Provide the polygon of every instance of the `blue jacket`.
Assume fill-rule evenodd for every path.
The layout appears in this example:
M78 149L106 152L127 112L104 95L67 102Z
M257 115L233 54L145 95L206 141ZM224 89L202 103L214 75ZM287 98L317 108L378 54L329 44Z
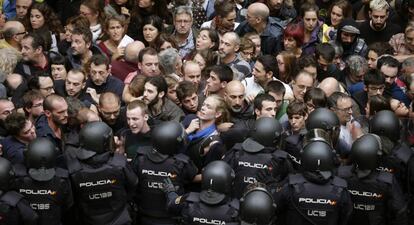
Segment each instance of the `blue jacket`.
M260 34L261 40L261 50L264 55L268 54L275 55L279 53L282 48L281 44L283 43L283 27L282 22L280 19L273 17L269 17L269 19L266 27L262 34ZM247 22L248 21L243 21L237 28L235 32L241 37L250 32L256 32Z
M16 137L10 136L8 136L2 140L1 143L3 147L3 157L7 159L13 164L20 164L24 163L24 158L23 151L25 150L26 146L26 145L15 138Z

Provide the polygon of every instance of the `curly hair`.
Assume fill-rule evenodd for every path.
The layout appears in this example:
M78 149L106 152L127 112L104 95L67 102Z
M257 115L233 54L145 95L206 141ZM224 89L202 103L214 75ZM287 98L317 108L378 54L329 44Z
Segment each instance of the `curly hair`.
M63 26L62 25L58 17L55 13L52 8L51 8L45 3L39 3L35 2L31 7L30 11L34 9L38 10L43 16L45 22L43 26L53 33L55 34L59 34L64 32ZM26 14L30 19L30 13ZM30 29L32 29L33 31L33 29L30 25Z

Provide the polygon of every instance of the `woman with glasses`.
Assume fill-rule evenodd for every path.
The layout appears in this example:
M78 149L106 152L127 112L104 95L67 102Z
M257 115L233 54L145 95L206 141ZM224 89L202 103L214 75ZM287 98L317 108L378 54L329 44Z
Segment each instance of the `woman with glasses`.
M84 0L81 4L79 10L80 15L88 19L89 23L90 23L90 27L89 27L93 35L93 43L96 43L102 36L102 26L104 25L105 21L104 5L103 1L99 0Z

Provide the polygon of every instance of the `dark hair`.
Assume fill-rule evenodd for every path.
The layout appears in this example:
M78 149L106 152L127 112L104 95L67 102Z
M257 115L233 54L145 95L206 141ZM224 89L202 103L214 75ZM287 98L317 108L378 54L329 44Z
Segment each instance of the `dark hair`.
M398 68L399 71L400 64L399 61L395 58L391 56L382 56L384 57L380 57L377 61L377 70L380 70L383 65L390 66L388 67Z
M211 67L210 72L214 72L218 77L221 83L222 82L229 82L233 80L233 71L229 66L225 65L216 65Z
M220 40L219 35L216 30L208 28L209 27L203 27L205 28L201 28L198 34L200 34L202 30L208 31L208 35L212 42L214 42L214 46L211 48L209 48L213 51L217 51L219 47L219 44Z
M98 23L102 25L104 25L106 15L104 12L104 1L98 0L86 0L82 1L81 5L83 5L90 9L93 13L98 14Z
M381 85L385 84L385 79L378 71L374 70L373 71L369 71L364 77L364 84L368 89L368 85Z
M368 101L369 107L369 114L370 116L374 115L378 112L382 110L392 110L390 104L390 100L381 95L373 95L375 96L371 96Z
M327 43L321 43L316 46L315 55L315 56L317 59L321 56L324 59L329 62L332 62L335 57L335 50L333 46L331 44Z
M312 102L316 109L317 108L322 108L326 107L327 103L327 98L325 93L322 89L318 88L312 88L307 91L306 92L304 96L304 102L307 103L308 101L312 101Z
M273 72L273 77L278 77L279 72L278 65L275 61L275 59L273 56L269 55L263 55L258 57L256 62L260 62L263 66L266 73L269 72Z
M90 23L88 19L82 16L78 15L79 16L73 16L67 19L66 24L67 25L73 25L73 28L78 27L84 27L89 29L90 25Z
M110 60L105 55L101 54L97 54L92 56L88 63L89 67L92 63L95 65L105 65L107 70L108 68L109 70Z
M56 56L52 57L51 56L50 65L62 65L66 67L64 68L68 68L67 61L65 57L59 54L56 54Z
M319 15L319 7L314 3L306 2L302 4L300 8L300 12L299 16L302 18L303 18L306 12L312 11L316 12L316 15Z
M302 56L297 60L297 64L298 70L302 70L307 67L311 66L316 68L317 67L317 63L316 60L314 56L310 54Z
M298 100L293 100L293 101L289 103L287 108L286 111L288 118L292 118L294 114L295 115L299 115L304 116L308 114L308 111L306 103Z
M91 30L90 32L90 28L88 27L78 26L80 27L74 27L73 32L72 30L72 35L81 35L85 42L86 43L92 43L93 36Z
M158 54L156 50L154 48L150 47L147 47L143 49L139 52L138 57L138 62L142 63L142 62L144 55L149 54L147 55L157 56Z
M343 18L351 18L352 16L353 11L352 6L348 0L337 0L331 4L329 8L328 15L330 18L330 15L334 6L336 6L342 10Z
M33 1L33 3L29 11L27 16L30 18L30 11L34 9L38 10L42 15L44 18L45 22L43 27L47 28L49 30L53 33L57 35L64 32L63 27L58 17L55 13L51 7L50 7L45 3L40 3Z
M154 39L154 43L156 43L158 38L159 38L159 35L164 32L164 25L162 20L159 16L155 15L151 15L149 16L144 18L144 20L142 26L142 30L141 32L143 33L144 26L147 25L151 25L158 29L158 36ZM149 43L144 39L143 38L144 43L148 46Z
M286 89L282 82L275 80L269 81L265 88L265 92L267 93L272 92L277 94L280 95L282 94L284 97L286 90Z
M188 81L181 81L178 85L176 89L177 98L178 98L180 102L184 100L185 98L190 96L194 94L194 93L197 94L197 88L192 82Z
M23 105L23 109L27 108L31 108L33 105L33 101L39 99L44 99L43 95L38 91L34 90L29 90L23 95L22 100Z
M147 82L153 85L157 88L157 92L160 93L160 92L164 92L165 95L163 96L166 96L168 89L168 85L164 77L162 76L155 76L153 77L148 77L145 79L145 83L147 83Z
M274 97L269 94L265 93L260 93L255 97L253 102L254 108L255 109L260 110L258 111L262 110L263 104L264 100L265 101L275 102L276 101Z
M234 11L236 11L236 3L235 5L234 1L224 0L216 0L214 4L214 9L216 16L225 17L230 13Z
M153 46L157 52L160 52L161 50L161 46L166 42L167 42L171 43L172 47L176 49L178 49L178 46L177 41L172 35L164 33L161 33L155 41Z
M28 121L23 113L13 112L5 119L5 127L8 132L8 134L14 136L19 135L19 134L23 129L26 123L26 121Z
M394 54L394 50L392 46L387 42L375 42L371 44L370 44L368 48L369 51L371 51L375 52L378 56L378 57L383 55L386 54L392 55Z
M23 39L32 38L32 42L31 47L34 49L38 49L36 48L42 47L42 51L46 51L47 49L46 43L44 39L39 34L32 32L33 33L29 33L24 36Z
M351 98L350 96L344 93L340 92L336 91L338 92L334 92L331 96L328 97L328 107L331 108L337 108L338 106L337 104L339 99L347 98Z

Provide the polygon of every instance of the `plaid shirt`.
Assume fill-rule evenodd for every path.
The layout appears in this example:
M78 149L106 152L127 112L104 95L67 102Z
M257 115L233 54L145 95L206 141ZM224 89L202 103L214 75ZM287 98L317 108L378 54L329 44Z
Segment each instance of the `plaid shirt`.
M399 33L392 36L389 42L389 44L393 47L395 54L400 55L405 55L414 54L414 52L409 50L406 46L405 41L405 34L403 33Z

